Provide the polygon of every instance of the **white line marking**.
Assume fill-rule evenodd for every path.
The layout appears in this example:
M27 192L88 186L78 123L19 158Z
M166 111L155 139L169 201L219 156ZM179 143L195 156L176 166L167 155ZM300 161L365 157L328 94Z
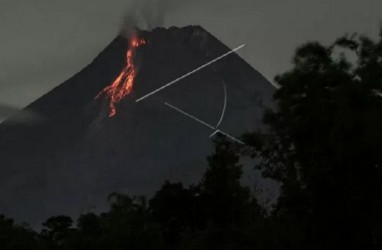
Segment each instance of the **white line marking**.
M164 104L169 107L175 110L192 119L213 130L217 129L216 128L209 124L188 113L166 102ZM233 139L232 140L244 145L245 143L238 139L218 129L215 132L209 136L211 137L217 133L220 133L231 139Z
M220 118L216 126L214 127L218 128L222 121L224 117L226 109L227 103L227 94L226 85L224 81L223 80L224 96L224 101L223 110Z
M219 130L214 131L212 134L211 133L209 137L212 138L215 134L219 132Z
M214 130L216 128L211 125L203 121L188 113L170 104L166 102L165 101L165 105L166 105L175 110L179 112L196 121L208 127L209 128Z
M144 99L166 88L179 81L183 79L212 64L213 63L218 61L229 55L242 48L246 45L244 44L243 44L238 47L218 57L199 67L174 80L153 91L137 99L136 98L136 102L142 101Z
M235 141L239 143L244 145L245 143L238 139L220 130L217 130L217 132L222 134Z

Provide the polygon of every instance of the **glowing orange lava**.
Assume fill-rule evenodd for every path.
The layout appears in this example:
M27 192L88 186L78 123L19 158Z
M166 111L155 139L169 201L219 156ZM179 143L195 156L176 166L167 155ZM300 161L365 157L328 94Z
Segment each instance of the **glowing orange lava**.
M109 112L109 117L115 116L116 112L116 104L119 102L132 91L134 81L136 74L136 70L134 65L133 60L135 49L141 45L147 44L144 39L132 38L130 42L130 45L127 50L126 55L126 64L116 79L108 86L101 91L95 98L96 99L103 95L104 95L108 98L110 111Z

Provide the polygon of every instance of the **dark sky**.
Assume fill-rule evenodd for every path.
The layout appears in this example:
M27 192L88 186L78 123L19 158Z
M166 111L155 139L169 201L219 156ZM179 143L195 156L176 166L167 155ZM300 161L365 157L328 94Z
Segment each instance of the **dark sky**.
M120 29L123 17L128 10L133 11L133 1L125 0L0 0L0 102L21 107L26 105L73 75L90 62L116 35ZM166 10L164 26L197 24L201 25L228 45L234 47L246 42L247 46L238 53L271 81L275 74L285 71L290 67L290 61L295 47L308 40L317 40L327 43L346 32L358 32L373 36L377 36L382 18L382 0L223 0L197 0L193 1L179 0L166 0L162 1L148 0L151 5L160 2L161 11Z

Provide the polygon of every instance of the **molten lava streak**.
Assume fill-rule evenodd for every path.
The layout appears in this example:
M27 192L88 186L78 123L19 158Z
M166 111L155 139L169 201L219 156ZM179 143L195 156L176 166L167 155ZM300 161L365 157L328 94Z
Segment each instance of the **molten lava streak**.
M135 49L141 45L147 44L144 39L132 38L130 42L130 45L127 50L126 55L126 64L116 79L108 86L101 91L95 98L96 99L103 95L104 95L108 98L110 111L109 112L109 117L115 116L116 112L116 104L119 102L132 91L134 81L136 74L136 70L134 65L133 60Z

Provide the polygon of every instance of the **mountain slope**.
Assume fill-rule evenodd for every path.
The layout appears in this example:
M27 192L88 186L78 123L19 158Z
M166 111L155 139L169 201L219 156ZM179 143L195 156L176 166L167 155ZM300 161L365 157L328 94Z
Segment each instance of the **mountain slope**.
M26 109L40 114L45 117L45 122L37 124L13 124L11 118L0 126L0 155L1 159L0 196L0 212L21 220L38 223L49 216L57 214L77 215L81 210L95 207L96 212L105 208L107 195L114 191L150 195L166 180L191 183L199 179L206 166L205 158L211 150L211 140L209 136L212 130L168 107L164 103L169 103L215 126L220 119L224 103L224 85L227 93L227 108L220 129L237 137L247 130L259 128L263 108L271 106L272 86L255 70L235 53L217 62L138 103L135 100L230 50L200 26L190 26L182 28L156 29L150 32L139 31L139 36L147 39L147 44L138 48L134 60L137 67L137 74L132 93L117 106L117 115L108 118L108 108L105 98L94 99L97 94L114 80L123 67L128 42L124 37L118 37L87 67L70 79L29 105Z

